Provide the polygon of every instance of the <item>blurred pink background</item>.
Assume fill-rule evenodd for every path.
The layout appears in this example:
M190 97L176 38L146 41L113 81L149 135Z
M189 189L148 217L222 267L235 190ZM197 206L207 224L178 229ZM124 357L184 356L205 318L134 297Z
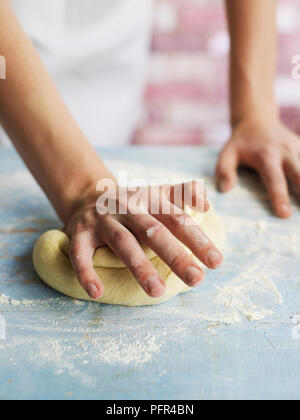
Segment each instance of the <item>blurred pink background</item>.
M149 71L149 81L145 96L145 112L135 139L135 144L159 144L163 145L184 144L194 145L199 144L223 144L230 134L229 115L227 100L228 91L227 80L229 39L227 35L224 2L220 0L156 0L155 22ZM278 0L279 57L278 62L278 75L276 85L277 97L282 110L282 118L289 126L300 134L300 80L292 79L292 58L300 53L300 0Z

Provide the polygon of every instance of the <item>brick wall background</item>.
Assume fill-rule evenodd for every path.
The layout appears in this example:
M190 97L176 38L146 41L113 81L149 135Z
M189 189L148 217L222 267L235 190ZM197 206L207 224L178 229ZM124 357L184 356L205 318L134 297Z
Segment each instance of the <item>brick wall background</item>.
M220 144L226 141L231 130L228 123L229 113L227 103L227 79L229 40L227 34L223 0L156 0L156 8L152 50L149 69L149 82L145 95L145 114L135 139L136 144ZM282 110L282 117L289 126L300 134L300 80L292 79L292 57L300 54L300 0L279 0L278 15L279 47L278 74L276 86L278 99Z

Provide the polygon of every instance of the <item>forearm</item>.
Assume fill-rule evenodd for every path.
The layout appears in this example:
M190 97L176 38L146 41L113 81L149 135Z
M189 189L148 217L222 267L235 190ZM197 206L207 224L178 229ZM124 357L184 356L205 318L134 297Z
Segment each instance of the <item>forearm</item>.
M274 95L274 87L276 64L276 46L277 42L276 29L276 0L249 0L245 1L237 0L226 0L229 30L231 39L231 69L230 73L231 91L231 114L232 124L235 125L246 116L249 116L264 112L269 113L277 113Z
M7 80L0 80L0 121L20 154L55 208L62 221L66 222L77 200L83 197L87 190L96 190L96 183L99 178L112 177L92 148L66 108L33 45L20 26L12 10L8 0L0 0L0 54L5 57L7 65Z

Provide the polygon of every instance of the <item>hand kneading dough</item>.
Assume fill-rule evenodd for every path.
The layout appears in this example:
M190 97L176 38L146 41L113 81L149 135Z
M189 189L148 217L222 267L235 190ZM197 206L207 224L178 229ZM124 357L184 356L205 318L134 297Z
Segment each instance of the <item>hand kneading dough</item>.
M144 251L166 283L166 291L164 295L158 298L151 298L146 294L134 278L130 271L123 263L110 249L106 247L98 249L95 254L93 260L95 269L105 288L104 296L95 302L118 305L133 306L142 306L158 304L169 300L179 294L190 290L169 268L152 250L145 246L143 246ZM68 236L60 230L54 230L45 233L39 238L34 249L33 260L35 268L41 279L48 285L54 289L68 296L79 299L88 300L92 300L81 287L77 280L69 258L69 251L70 241ZM225 239L225 235L220 222L213 208L212 208L204 215L196 213L191 214L196 220L204 231L219 248L223 247ZM190 229L194 229L191 225Z

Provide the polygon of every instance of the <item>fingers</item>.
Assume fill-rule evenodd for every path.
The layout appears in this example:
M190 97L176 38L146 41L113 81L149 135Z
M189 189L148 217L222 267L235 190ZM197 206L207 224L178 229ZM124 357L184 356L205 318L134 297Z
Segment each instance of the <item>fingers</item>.
M262 179L266 187L274 210L276 215L281 218L287 218L291 217L291 205L288 188L288 184L280 160L270 159L263 159L257 168Z
M223 262L223 258L221 253L206 235L194 219L193 219L188 215L184 213L179 215L172 212L171 214L158 217L161 222L170 230L177 239L189 248L198 259L211 269L217 269Z
M165 186L164 189L169 188L169 195L167 192L166 197L167 199L178 208L182 209L187 206L202 213L208 211L210 207L207 197L207 194L205 186L204 181L199 179L193 181L180 184L177 185Z
M221 153L217 164L216 173L216 178L217 184L221 192L227 192L236 186L237 180L238 158L238 154L236 148L228 143Z
M148 295L152 297L159 297L165 292L165 284L159 275L157 271L149 259L145 255L145 254L137 240L124 226L114 220L110 220L105 229L107 233L102 233L103 238L107 244L121 259L130 270L138 282Z
M204 278L204 273L202 269L184 249L168 229L151 215L139 215L134 217L129 215L124 222L134 234L150 247L171 269L175 274L185 282L188 286L193 287L201 283Z
M100 280L93 267L93 260L92 260L95 249L91 234L87 231L79 233L75 233L72 238L70 250L70 255L72 264L78 280L82 287L88 294L92 299L98 299L103 295L104 289L103 285Z
M183 186L184 188L184 198L183 196L185 206L187 205L193 209L198 211L202 213L208 211L210 207L209 203L207 199L207 194L204 182L204 180L197 180L185 183Z

